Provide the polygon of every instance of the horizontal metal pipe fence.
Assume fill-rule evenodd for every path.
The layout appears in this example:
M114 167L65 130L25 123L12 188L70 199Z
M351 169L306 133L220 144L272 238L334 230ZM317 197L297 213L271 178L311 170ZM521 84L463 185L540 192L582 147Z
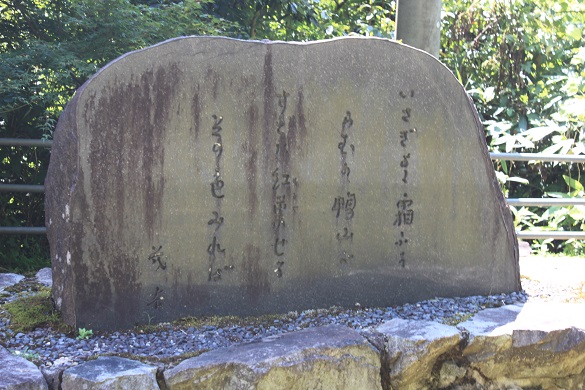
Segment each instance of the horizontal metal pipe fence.
M6 234L25 235L41 235L46 234L47 230L46 227L0 227L0 235Z
M555 240L563 240L578 239L580 240L585 239L585 232L573 231L549 231L544 230L540 231L517 231L517 237L521 239L547 239L551 238Z
M585 163L585 155L563 155L547 154L525 153L490 153L491 160L524 161L559 162L566 163ZM511 206L526 207L530 206L539 207L564 206L585 206L585 198L507 198L507 203ZM551 239L561 240L578 239L585 240L585 232L579 231L556 231L540 230L538 231L517 231L517 237L521 239Z
M585 198L507 198L507 203L512 206L518 206L522 207L527 206L543 207L562 206L585 206Z
M38 147L51 148L53 144L53 140L24 139L12 138L0 138L0 146L11 146ZM44 193L45 188L44 185L7 184L0 183L0 192L15 192L38 193ZM46 227L0 227L0 235L6 234L29 235L41 235L46 234Z
M489 153L492 160L522 161L530 161L553 162L583 163L585 163L585 155L563 155L549 154L527 153Z
M569 163L585 163L585 155L565 155L526 153L490 153L491 160L526 161L558 162ZM541 207L560 206L585 206L585 198L508 198L507 201L510 206L518 206L522 207L529 206ZM540 231L517 231L517 237L525 239L544 239L551 238L560 240L575 239L585 239L585 232L577 232L551 231L544 230ZM0 138L0 146L10 146L43 147L52 148L53 140L16 139L16 138ZM0 183L0 192L14 192L43 193L45 189L43 185L5 184ZM5 234L46 234L46 227L0 227L0 235Z
M44 185L34 185L14 184L0 184L0 192L16 192L39 193L43 193L45 189Z
M0 146L15 146L38 147L43 147L52 148L53 140L43 140L29 139L7 138L0 138Z

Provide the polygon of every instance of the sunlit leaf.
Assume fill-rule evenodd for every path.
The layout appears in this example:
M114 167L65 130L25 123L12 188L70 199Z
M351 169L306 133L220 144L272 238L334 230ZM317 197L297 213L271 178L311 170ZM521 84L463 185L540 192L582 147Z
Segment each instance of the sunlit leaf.
M509 182L516 182L524 184L529 184L529 181L526 179L519 177L508 177L507 180Z
M585 206L574 206L570 208L569 212L569 216L575 220L574 226L575 225L580 221L585 220Z
M570 188L579 191L583 191L584 189L583 185L578 181L566 175L562 175L564 180Z
M523 134L523 136L531 140L532 141L539 141L548 135L556 131L560 131L558 126L554 127L550 126L543 126L541 127L536 127L526 130Z

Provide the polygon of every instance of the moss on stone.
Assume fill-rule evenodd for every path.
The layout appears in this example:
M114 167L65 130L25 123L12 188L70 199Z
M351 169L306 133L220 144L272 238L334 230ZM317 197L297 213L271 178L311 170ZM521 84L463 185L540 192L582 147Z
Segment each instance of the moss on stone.
M68 333L73 330L62 323L59 313L54 310L53 304L51 298L51 290L47 287L40 287L34 295L21 297L12 302L6 303L0 308L9 313L10 323L9 327L15 332L26 332L42 326L49 326L61 332Z
M441 321L442 324L446 325L455 326L459 324L468 320L476 314L477 313L457 313L451 317L447 317L442 320Z

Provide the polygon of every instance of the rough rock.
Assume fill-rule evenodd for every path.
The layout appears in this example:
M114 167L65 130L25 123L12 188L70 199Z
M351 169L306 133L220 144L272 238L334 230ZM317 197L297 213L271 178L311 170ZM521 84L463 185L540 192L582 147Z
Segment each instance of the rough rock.
M48 389L47 384L40 370L35 365L24 358L13 355L0 345L0 389L7 390L27 390Z
M24 279L24 276L12 273L0 273L0 292L1 292L6 288L18 283L20 280Z
M469 362L469 366L488 382L525 388L564 389L583 389L585 385L585 304L540 303L527 303L523 306L508 306L482 311L470 320L458 325L469 332L469 342L463 351L463 357Z
M441 388L444 388L452 384L459 379L464 378L467 372L466 368L452 361L445 361L441 366L439 374L438 386Z
M42 367L40 368L45 380L47 383L49 390L61 390L62 374L65 368L57 366L53 366L49 367Z
M171 389L296 389L315 388L382 389L525 390L531 389L552 390L565 389L585 389L585 304L530 303L522 305L513 305L481 311L473 318L454 327L431 322L413 321L395 319L359 333L345 326L334 325L314 328L265 338L258 342L215 350L181 362L158 376L157 368L134 361L115 357L102 357L61 372L71 361L66 358L57 359L52 367L40 371L31 363L0 348L0 389L48 389L71 389L86 389L126 388L155 389L167 386Z
M52 285L52 272L51 268L43 268L36 273L36 277L41 284L51 287Z
M68 369L63 372L62 379L62 390L67 390L90 389L94 390L119 389L124 389L159 390L156 378L157 367L144 364L133 360L116 357L99 357L99 358Z
M164 378L169 389L262 389L381 389L380 370L380 359L374 348L357 332L343 326L330 326L318 328L312 328L271 338L267 338L260 342L217 350L184 361L175 367L164 372Z
M436 385L433 381L435 367L439 359L445 359L445 356L457 354L459 345L462 340L462 334L454 327L430 321L415 321L399 319L393 319L374 328L373 332L383 336L383 350L382 376L387 388L406 389L423 389L432 388Z
M242 41L216 37L184 37L127 54L107 65L78 90L58 120L46 182L46 220L53 270L53 298L67 325L97 330L127 327L150 320L167 321L190 315L258 315L333 306L389 306L435 298L519 291L518 245L512 218L494 173L479 116L464 88L444 65L426 53L389 40L351 37L308 43Z

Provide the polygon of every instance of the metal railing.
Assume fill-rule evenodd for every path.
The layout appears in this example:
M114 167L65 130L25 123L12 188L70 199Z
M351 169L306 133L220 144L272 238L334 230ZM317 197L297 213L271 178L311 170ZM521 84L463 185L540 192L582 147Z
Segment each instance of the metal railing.
M52 148L53 140L17 139L19 138L0 138L0 146L14 146L37 147L41 147ZM39 193L44 193L45 189L44 185L7 184L0 183L0 192L16 192ZM46 234L46 227L0 227L0 235L7 234L34 234L39 235Z
M525 153L490 153L491 160L522 161L560 162L569 163L585 163L585 155L563 155L547 154ZM585 205L585 198L507 198L507 203L511 206L515 206L524 207L529 206L540 207L563 206L578 206ZM523 239L544 239L551 238L559 240L578 239L585 239L585 232L579 231L564 231L541 230L537 231L517 231L517 237Z
M585 163L585 155L565 155L525 153L490 153L491 160L524 161L560 162L569 163ZM521 207L530 206L540 207L561 206L585 206L585 198L508 198L507 203L511 206L517 206ZM562 240L571 239L585 239L585 232L569 231L551 231L544 230L540 231L517 231L518 238L527 239L543 239L550 238ZM0 146L11 146L42 147L51 148L53 143L51 140L42 140L7 138L0 138ZM0 184L0 192L15 192L44 193L45 187L43 185L5 184ZM46 234L46 227L0 227L0 235L5 234Z

